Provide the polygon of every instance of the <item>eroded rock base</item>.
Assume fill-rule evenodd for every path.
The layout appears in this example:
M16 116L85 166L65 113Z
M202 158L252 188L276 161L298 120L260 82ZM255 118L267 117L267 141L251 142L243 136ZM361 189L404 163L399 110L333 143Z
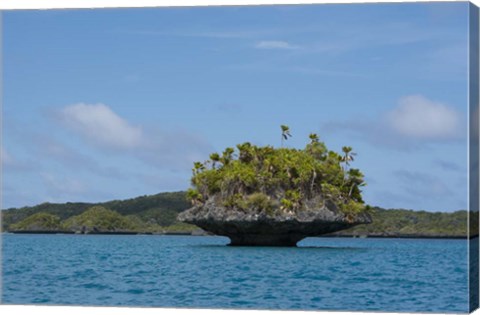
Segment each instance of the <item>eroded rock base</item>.
M371 217L367 214L360 214L353 218L349 218L334 206L325 201L325 206L317 208L312 207L293 213L285 213L281 211L277 211L272 214L268 214L264 212L259 213L253 209L247 211L219 206L212 200L208 200L205 205L195 206L183 212L178 215L179 221L195 225L204 230L214 234L228 237L231 241L230 246L295 246L303 238L327 234L350 228L356 225L371 222ZM321 203L318 201L313 204Z
M228 235L231 241L230 246L267 246L290 247L295 247L297 243L306 236L293 234L289 235L270 235L248 234L244 234L242 235Z

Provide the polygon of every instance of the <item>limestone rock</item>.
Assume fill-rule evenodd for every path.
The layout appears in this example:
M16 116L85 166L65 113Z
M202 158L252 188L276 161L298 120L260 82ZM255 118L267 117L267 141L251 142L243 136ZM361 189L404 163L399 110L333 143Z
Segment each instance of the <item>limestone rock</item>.
M296 243L306 237L317 236L342 230L360 224L371 223L371 218L368 214L364 213L352 217L341 213L332 202L323 202L318 198L307 201L301 210L291 211L285 211L278 209L268 212L263 210L228 208L222 205L217 198L209 198L205 204L195 206L179 214L178 219L183 222L196 225L204 230L215 234L229 237L231 241L230 245L259 246L296 246Z

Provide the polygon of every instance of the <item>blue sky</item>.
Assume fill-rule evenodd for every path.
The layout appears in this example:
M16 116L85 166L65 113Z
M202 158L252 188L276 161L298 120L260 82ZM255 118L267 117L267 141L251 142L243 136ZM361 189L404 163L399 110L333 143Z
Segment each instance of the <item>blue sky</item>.
M100 201L188 189L193 161L208 159L208 154L245 141L263 145L280 146L280 124L289 124L293 135L287 146L301 148L307 143L309 132L316 132L330 149L339 151L343 145L350 145L358 155L353 165L365 173L368 184L363 193L367 203L384 207L436 211L467 209L467 103L468 3L405 3L395 4L230 7L16 11L3 12L3 126L1 155L3 168L3 208L31 205L43 202Z

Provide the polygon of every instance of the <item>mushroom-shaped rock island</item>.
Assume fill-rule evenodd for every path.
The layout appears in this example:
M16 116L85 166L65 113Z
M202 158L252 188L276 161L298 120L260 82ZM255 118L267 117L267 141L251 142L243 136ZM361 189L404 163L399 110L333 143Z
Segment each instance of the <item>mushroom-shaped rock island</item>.
M364 204L361 195L361 187L365 185L362 174L359 169L349 168L355 154L350 147L343 147L343 155L328 150L315 133L310 135L310 142L304 149L284 148L283 143L290 135L287 125L282 127L282 148L274 148L270 146L261 147L246 143L237 145L237 150L227 147L222 154L212 153L209 160L203 163L195 162L193 170L192 187L187 194L192 203L193 207L179 214L178 219L183 222L193 224L205 230L215 234L229 237L232 245L265 246L294 246L305 237L322 235L349 228L359 224L370 223L369 207Z

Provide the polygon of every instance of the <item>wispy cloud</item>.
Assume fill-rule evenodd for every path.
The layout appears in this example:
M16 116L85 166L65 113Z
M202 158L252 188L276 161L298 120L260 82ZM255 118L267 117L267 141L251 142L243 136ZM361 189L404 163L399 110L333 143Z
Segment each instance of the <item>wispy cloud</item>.
M24 121L9 119L8 124L9 138L15 142L10 145L16 150L12 152L3 148L3 152L8 155L8 164L3 162L4 170L9 172L38 174L54 167L64 173L88 173L106 178L123 179L126 177L126 170L120 170L111 164L111 158L108 163L102 164L102 157L92 156L95 152L73 140L68 133L64 133L67 128L59 119L59 112L55 110L50 109L48 110L43 110L43 115L36 117L36 122L40 124L32 128L25 128L28 124ZM116 150L116 155L120 156ZM44 121L45 117L49 120ZM54 128L52 132L50 127ZM52 126L52 122L56 124Z
M63 108L59 113L58 117L64 125L89 141L100 146L104 146L115 149L132 149L143 145L144 142L142 129L138 126L134 126L115 113L107 106L103 104L88 104L81 103L70 105Z
M40 134L31 138L32 147L36 149L36 154L42 157L43 160L49 160L57 162L68 170L75 170L76 173L84 171L85 172L90 172L96 175L108 178L125 179L128 173L126 170L120 170L110 165L103 165L90 156L71 146L60 141L49 135L44 134Z
M463 174L467 173L466 172L466 169L463 168L454 162L437 159L433 161L434 164L442 169L447 171L460 172Z
M82 202L90 202L103 201L115 199L116 192L107 192L103 186L99 185L92 185L91 180L80 179L76 177L63 174L57 172L43 171L37 175L39 178L39 182L42 186L43 191L32 204L37 204L40 202L47 202L62 203L71 201Z
M4 172L10 172L12 171L18 173L28 172L34 169L38 163L30 158L28 159L14 155L7 151L4 147L0 147L0 161Z
M158 168L174 171L189 171L194 161L205 160L214 148L200 135L183 129L169 130L158 128L148 128L148 134L147 145L140 150L132 153L138 158L149 164Z
M189 169L193 161L206 158L213 147L199 135L182 129L174 130L164 130L158 127L140 126L134 125L116 113L109 106L102 104L92 105L81 103L67 106L56 112L54 116L66 130L70 130L95 148L106 151L114 150L123 153L127 157L136 159L161 169L178 170L184 170ZM82 156L74 157L64 144L60 146L51 140L44 149L52 150L53 155L57 157L62 161L69 163L72 159L87 158ZM97 168L91 160L87 165Z
M121 33L135 35L158 36L170 37L168 36L178 37L209 38L216 39L240 39L257 38L258 36L265 35L274 34L279 32L279 30L273 29L260 29L248 30L242 29L244 30L135 30L121 31Z
M449 43L432 50L429 54L428 58L423 66L426 72L437 79L443 78L443 80L448 80L452 78L456 78L466 80L466 76L468 72L468 41L456 41L446 42Z
M357 137L365 140L374 144L397 149L407 149L418 148L421 144L436 143L446 143L457 142L465 137L465 127L463 115L452 107L439 102L430 100L423 96L419 95L414 95L401 98L398 102L397 106L388 111L378 115L372 119L364 120L333 121L322 125L323 132L347 132Z
M295 66L293 67L289 67L285 68L285 71L289 71L299 73L307 74L311 75L332 76L346 77L361 78L365 78L369 76L365 74L359 74L354 72L348 71L343 71L324 69L320 69L316 67L299 67Z
M395 186L382 187L374 191L373 195L377 202L384 207L393 208L403 208L419 210L439 211L452 210L460 210L466 208L465 199L456 188L457 183L453 183L433 174L420 171L404 169L400 169L392 172L390 176L395 179ZM438 200L444 200L440 204Z
M378 205L382 205L382 207L391 208L415 208L415 210L420 210L418 200L409 195L402 192L385 189L386 190L378 190L373 193L375 199L378 203ZM414 207L406 205L410 205L412 204L416 205Z
M44 172L40 174L46 188L49 193L58 197L76 197L86 192L87 187L84 183L79 180L65 177L60 178L50 173Z
M393 174L402 184L405 191L406 192L413 197L420 198L431 198L437 196L444 196L453 193L444 182L439 178L433 175L426 173L414 171L404 170L396 170Z
M324 67L320 67L317 65L309 67L305 66L299 66L291 65L282 60L274 60L271 58L267 61L256 62L241 64L237 64L226 66L225 69L236 71L253 71L258 72L262 71L266 72L300 74L311 76L330 77L362 78L369 78L368 74L351 71L344 71L336 69L335 65L325 65Z
M391 127L393 131L402 136L430 140L448 140L457 138L461 136L461 116L457 111L440 102L432 101L420 95L414 95L405 97L399 100L399 105L386 115L386 123Z
M265 41L260 41L255 44L255 48L260 49L265 49L284 50L291 50L300 49L301 47L290 43L285 41L275 40L263 40Z

